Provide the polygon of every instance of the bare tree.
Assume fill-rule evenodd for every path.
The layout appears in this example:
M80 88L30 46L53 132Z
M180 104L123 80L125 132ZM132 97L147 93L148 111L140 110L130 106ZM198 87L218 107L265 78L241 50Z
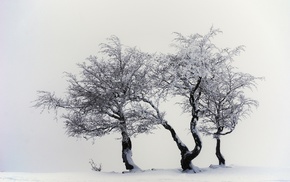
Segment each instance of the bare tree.
M200 129L204 134L209 135L213 135L217 142L216 145L216 155L219 161L219 165L225 165L225 160L220 150L220 136L230 134L235 128L239 120L246 116L250 114L252 107L258 107L258 102L252 99L245 96L245 89L251 89L256 86L256 79L261 79L248 74L240 72L235 72L233 66L227 65L219 70L220 72L213 77L203 83L203 93L200 104L203 113L203 117L202 124Z
M142 52L135 48L131 48L123 46L117 37L113 36L109 39L109 44L101 44L101 52L104 57L100 59L95 56L90 56L87 63L78 64L81 70L79 77L69 73L66 74L69 85L66 97L62 98L57 97L52 93L44 91L40 91L34 107L40 107L48 110L52 109L57 110L62 109L66 112L61 116L65 121L65 125L69 136L86 137L99 137L112 132L120 132L122 137L122 156L126 169L131 170L136 170L140 168L132 161L132 145L130 137L137 134L147 132L154 128L157 123L151 117L141 105L136 100L136 95L138 96L143 83L139 80L146 75L148 71L148 65L150 61L151 55Z

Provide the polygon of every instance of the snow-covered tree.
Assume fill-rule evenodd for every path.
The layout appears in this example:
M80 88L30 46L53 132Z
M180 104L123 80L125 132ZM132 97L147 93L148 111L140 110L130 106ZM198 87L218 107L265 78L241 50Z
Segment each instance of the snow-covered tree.
M64 98L56 97L54 93L44 91L40 91L34 107L40 107L48 110L52 109L56 110L63 109L65 113L60 117L64 119L66 129L69 136L84 137L88 138L93 137L99 137L112 132L120 132L122 137L122 156L126 169L131 170L140 169L134 163L132 159L132 145L130 137L137 134L147 132L154 128L157 123L140 103L135 100L144 91L143 87L147 85L141 80L147 76L151 55L142 52L135 48L126 47L122 45L117 37L113 36L109 39L108 44L101 44L101 52L103 57L99 58L95 56L89 56L88 61L78 65L82 71L78 76L68 73L67 75L69 86L67 89L67 94Z
M238 123L243 117L248 115L253 107L258 105L257 101L247 97L246 96L244 91L247 89L251 89L256 86L256 80L260 78L258 78L246 73L238 72L235 71L234 67L227 65L219 70L219 74L214 75L213 77L207 80L203 84L203 94L201 98L200 106L203 113L202 125L201 125L200 129L204 134L209 135L213 135L217 142L216 145L216 155L219 161L219 165L225 165L225 160L220 150L220 136L230 134L235 128Z
M211 42L212 38L220 32L218 29L211 28L209 32L204 35L196 34L188 36L184 36L179 33L176 33L175 43L173 45L178 51L174 54L167 56L167 63L165 60L164 66L167 71L168 72L162 76L163 84L168 85L170 92L174 95L180 96L184 98L182 104L185 112L190 112L192 116L190 123L190 130L196 144L194 149L185 153L182 157L182 166L183 170L189 170L193 169L191 161L199 155L202 147L202 143L196 126L199 120L200 108L200 100L203 93L203 90L201 86L206 79L214 77L225 64L232 61L232 57L237 54L242 50L242 47L238 47L234 49L219 49Z
M169 93L169 89L168 84L164 84L163 78L168 72L168 66L164 61L164 55L160 55L158 56L154 56L151 63L151 68L150 66L151 71L147 73L147 76L139 80L141 81L143 86L142 89L139 89L139 94L136 99L143 109L146 110L146 116L151 116L151 119L156 120L153 122L161 125L170 132L172 138L175 142L177 146L180 151L182 159L181 162L182 169L184 165L183 162L183 156L190 152L188 148L180 139L172 126L168 122L165 118L165 112L162 112L159 107L161 101L166 101Z

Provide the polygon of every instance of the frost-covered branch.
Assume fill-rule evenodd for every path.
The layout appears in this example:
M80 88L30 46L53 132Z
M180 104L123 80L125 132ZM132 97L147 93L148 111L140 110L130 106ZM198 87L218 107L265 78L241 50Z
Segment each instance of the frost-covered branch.
M218 135L226 135L231 133L235 128L239 120L246 116L252 111L252 107L258 107L258 102L252 99L246 97L244 91L246 89L252 89L252 87L256 87L256 80L261 79L251 75L235 71L234 68L229 65L227 65L221 69L219 74L209 80L207 80L206 85L203 85L204 93L202 97L201 106L203 113L203 125L199 128L206 134L216 134L215 132L218 128L223 127L223 129L228 131L220 131Z

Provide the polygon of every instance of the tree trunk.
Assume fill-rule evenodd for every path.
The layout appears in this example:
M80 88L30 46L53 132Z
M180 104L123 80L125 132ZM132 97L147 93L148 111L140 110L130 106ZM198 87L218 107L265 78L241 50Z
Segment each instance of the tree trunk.
M130 137L129 138L127 131L126 133L125 127L122 127L121 130L123 130L122 133L122 158L125 165L126 169L131 171L134 170L140 170L140 168L133 162L132 155L132 145Z
M192 119L190 124L191 132L195 142L195 148L191 151L185 154L182 158L182 168L184 171L187 170L192 170L193 168L191 161L198 156L202 148L202 143L200 138L196 129L196 123L198 119L198 117L194 116Z
M164 128L168 130L171 134L173 139L176 143L177 146L180 151L181 157L181 166L183 170L185 170L184 167L184 159L187 157L185 157L189 152L190 154L190 152L185 144L180 140L175 131L167 122L163 122L162 124Z
M195 148L191 151L189 151L188 147L180 140L175 131L167 122L162 123L163 127L168 130L169 130L171 134L173 139L176 143L180 151L181 155L181 166L184 171L193 169L191 162L194 158L198 156L202 147L202 143L198 134L195 128L196 124L196 121L193 120L195 120L194 118L191 122L191 131L196 144Z
M221 155L220 146L220 138L216 138L217 141L216 146L216 155L219 161L219 165L225 165L225 160L222 154Z
M130 138L124 133L126 132L122 132L122 155L123 161L127 170L131 170L134 169L134 164L133 166L130 162L130 159L128 158L130 158L132 146Z
M177 146L180 151L181 157L181 166L183 170L190 169L192 169L192 166L190 164L190 160L188 164L189 165L183 164L187 162L184 161L188 159L187 158L186 156L191 152L187 149L189 148L180 140L175 131L163 118L160 113L158 107L157 107L149 100L143 98L143 101L151 105L152 108L156 110L157 116L160 121L160 125L161 123L163 127L171 133L171 135ZM188 167L185 167L186 166Z
M201 93L200 89L198 93L195 98L195 94L197 91L201 82L201 81L202 78L200 76L197 82L197 83L193 89L191 90L190 95L189 101L191 106L192 106L192 118L190 124L190 130L194 139L195 143L195 147L192 151L188 152L183 156L181 161L182 165L182 168L184 171L189 170L193 170L193 167L191 161L198 156L202 148L202 143L200 137L196 128L196 124L197 124L199 118L198 115L199 111L197 106L201 95Z
M219 163L219 165L225 165L225 160L222 154L221 155L220 147L221 143L220 139L220 135L223 130L223 128L224 127L220 126L217 131L214 135L214 139L215 137L217 141L216 146L216 155L218 159Z

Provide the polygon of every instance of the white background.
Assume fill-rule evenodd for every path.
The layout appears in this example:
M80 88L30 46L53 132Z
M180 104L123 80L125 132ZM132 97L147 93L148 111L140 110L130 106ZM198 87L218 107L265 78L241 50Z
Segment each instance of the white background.
M179 32L185 35L197 33L204 34L208 32L211 26L221 29L224 33L217 36L214 41L218 47L234 47L240 45L246 45L246 51L236 58L236 64L241 70L255 75L265 77L249 95L260 102L259 108L254 110L252 115L241 122L233 133L222 138L222 151L228 164L271 166L281 167L290 165L290 131L289 110L290 76L289 72L290 64L290 20L290 2L279 0L244 1L223 0L219 1L165 0L114 0L88 0L84 1L70 0L31 0L19 1L1 0L0 5L0 171L23 171L38 172L67 171L90 171L89 159L94 159L96 163L102 163L104 170L124 170L121 158L121 146L118 133L98 139L93 142L75 138L68 138L63 127L62 120L54 121L54 112L46 113L31 107L36 97L36 90L55 91L57 95L63 95L67 84L63 71L78 73L76 64L84 61L87 56L98 54L100 43L104 43L109 36L117 35L125 45L136 46L146 52L172 52L170 45L174 37L173 32ZM142 168L179 168L180 154L168 132L161 128L150 135L141 135L133 139L133 159ZM178 106L168 103L163 107L167 112L167 118L176 129L181 138L191 149L195 145L188 129L190 117L181 114ZM204 147L200 155L193 161L196 166L207 166L212 163L217 163L214 153L214 140L210 137L203 137Z

